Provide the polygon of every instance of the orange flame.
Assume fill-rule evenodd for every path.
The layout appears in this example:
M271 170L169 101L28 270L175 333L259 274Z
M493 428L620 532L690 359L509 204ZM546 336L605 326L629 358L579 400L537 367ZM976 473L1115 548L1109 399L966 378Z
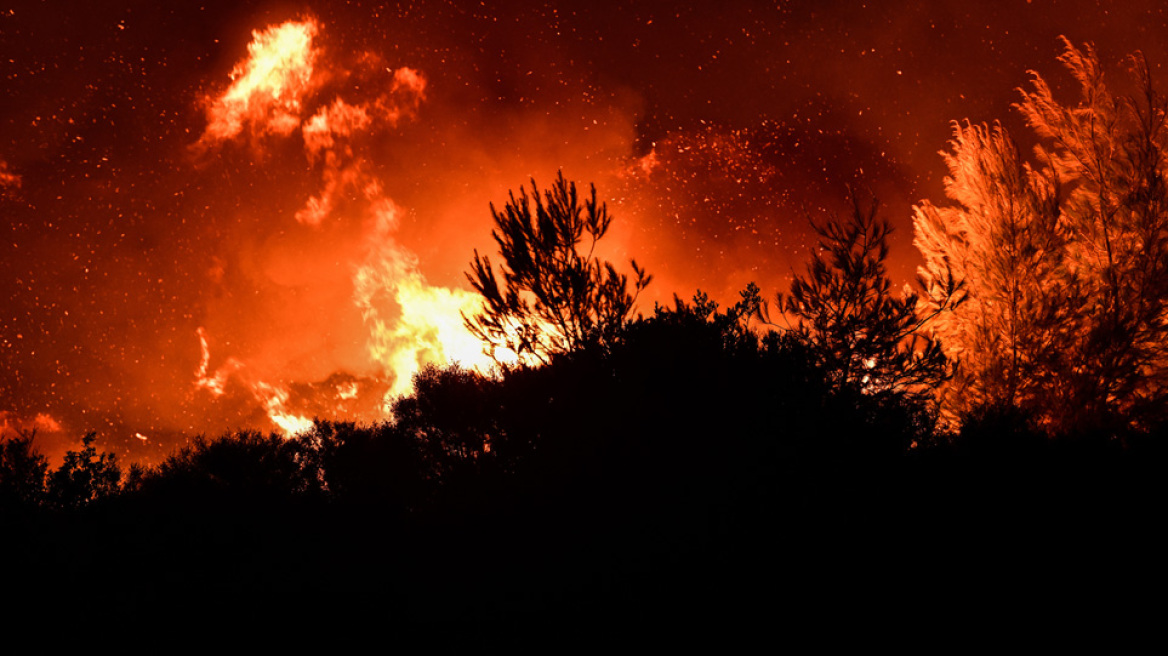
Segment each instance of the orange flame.
M480 298L468 291L431 286L417 270L416 257L391 239L398 222L399 208L387 199L377 204L372 228L368 237L369 255L365 264L358 268L354 276L354 298L370 331L366 344L371 358L394 378L386 400L409 392L414 374L427 364L456 361L465 366L487 371L495 362L484 353L482 343L466 329L461 314L477 312L481 306ZM397 310L395 320L388 319L394 306Z
M313 421L307 417L289 412L286 407L289 399L289 394L286 388L262 381L253 381L239 380L264 408L270 420L288 438L313 428ZM214 397L223 397L227 392L226 387L228 380L234 376L240 379L244 378L244 365L234 358L230 358L210 376L208 372L211 356L205 329L201 326L196 330L200 340L202 354L199 367L196 373L195 387L208 390Z
M381 407L384 416L391 400L410 391L414 374L425 364L453 360L484 371L495 363L484 353L481 343L464 327L462 314L479 310L479 297L467 291L428 285L418 267L417 257L395 239L401 210L386 194L368 159L366 136L415 114L425 95L426 79L414 68L378 69L373 73L391 72L392 78L378 95L360 102L333 95L321 103L314 92L321 86L313 64L325 61L312 42L319 29L314 21L290 22L254 32L248 58L234 69L232 86L208 108L208 126L198 146L232 140L247 130L262 136L290 137L299 132L307 160L319 173L320 186L294 215L295 222L309 229L324 229L325 222L361 222L361 247L353 254L352 303L360 311L366 333L358 338L364 342L370 365L388 385ZM226 384L234 377L262 405L272 423L288 436L312 428L308 414L289 408L302 403L298 396L294 401L287 387L256 379L243 361L231 358L212 373L206 331L198 329L202 353L194 384L219 398L227 393ZM344 415L345 404L365 392L354 381L330 389L328 412Z
M196 372L195 387L209 390L216 397L222 396L225 392L225 385L229 377L243 367L242 363L233 358L229 358L224 365L216 370L213 375L208 376L209 367L211 356L205 329L200 326L197 330L201 348L201 356L199 368Z
M370 332L368 343L370 356L392 374L394 382L386 398L407 394L411 389L413 376L425 365L431 363L457 362L465 366L487 371L495 364L484 352L482 343L467 330L462 319L462 312L473 313L480 308L481 300L471 292L428 285L419 273L412 272L403 277L376 278L376 268L362 272L365 285L372 285L392 297L399 310L396 322L390 323L383 319L377 306L370 301L366 311Z
M257 382L252 385L253 392L263 404L271 421L284 433L285 437L292 437L310 431L313 427L313 422L310 418L287 411L286 406L288 402L289 395L286 389L262 382Z
M207 110L209 123L199 145L228 140L238 136L248 123L265 132L287 136L299 126L303 98L312 88L313 68L318 52L313 46L313 39L319 31L315 21L307 20L302 22L289 21L262 31L253 31L253 42L248 46L249 58L235 67L231 74L233 82L225 92L211 103Z

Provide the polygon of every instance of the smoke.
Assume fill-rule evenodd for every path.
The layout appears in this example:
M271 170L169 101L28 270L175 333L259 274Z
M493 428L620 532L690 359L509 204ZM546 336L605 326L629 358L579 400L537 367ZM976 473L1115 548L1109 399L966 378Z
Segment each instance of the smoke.
M361 53L353 68L327 56L317 41L324 30L312 19L288 22L254 32L247 59L234 67L232 85L207 103L207 128L193 148L202 167L222 164L224 148L242 141L253 166L269 168L273 188L295 189L267 151L296 141L316 187L277 234L291 238L270 241L243 257L267 262L249 296L261 296L272 313L252 347L221 356L221 364L212 371L207 327L197 329L203 355L193 385L217 398L228 395L232 379L263 408L273 425L288 435L311 428L311 413L367 420L385 418L392 398L409 392L412 377L424 364L457 360L469 366L490 366L480 344L464 328L461 314L478 311L478 299L464 290L430 286L419 268L418 257L396 238L403 211L387 193L372 154L381 137L404 121L415 119L426 97L425 75L408 67L389 68L376 53ZM228 336L236 332L217 319L214 306L206 321ZM322 316L323 321L303 323L290 316L299 313ZM328 348L328 344L363 344L363 351ZM228 276L220 263L213 278L221 282ZM371 407L367 397L381 395L381 406ZM354 405L364 405L362 416L353 417ZM288 386L298 385L302 393L294 398Z
M245 0L228 5L96 5L64 13L45 7L19 7L5 16L6 94L0 201L6 219L0 249L0 408L9 426L31 426L40 413L55 419L63 433L38 432L39 447L58 456L89 429L129 457L158 458L187 436L239 428L290 429L309 417L373 420L385 416L386 397L408 389L410 372L432 360L482 358L481 346L466 338L459 314L475 304L464 276L472 252L495 253L488 202L499 208L519 185L549 185L559 171L582 186L593 183L615 219L599 253L622 268L634 256L655 278L638 302L642 311L700 288L725 305L752 279L772 296L807 259L808 217L847 210L847 186L882 199L888 219L906 227L911 203L941 191L943 147L952 119L1007 120L1028 70L1054 62L1060 33L1113 54L1143 48L1153 65L1166 59L1154 2L1105 7L1080 1L1056 12L1038 2L1005 9L957 3L910 3L893 14L862 3L660 7L628 2L552 2L525 8L424 1L399 9L317 2L308 16L292 16L286 7ZM908 281L917 262L906 230L894 234L890 271Z

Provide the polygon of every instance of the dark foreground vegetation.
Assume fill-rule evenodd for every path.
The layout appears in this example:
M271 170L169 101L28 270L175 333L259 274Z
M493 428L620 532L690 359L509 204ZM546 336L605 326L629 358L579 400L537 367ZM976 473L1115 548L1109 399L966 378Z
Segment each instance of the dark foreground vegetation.
M745 327L751 299L722 313L702 297L629 324L618 340L552 357L543 367L515 368L494 379L454 367L426 369L416 380L416 393L395 403L394 421L372 427L320 421L312 432L290 440L246 431L191 443L154 469L121 471L112 459L97 454L91 441L50 474L27 440L5 441L0 478L7 590L30 613L80 603L91 613L185 617L212 609L217 616L283 616L312 607L315 614L402 620L520 620L535 615L604 617L615 621L729 619L769 623L875 614L915 622L937 614L1107 610L1156 578L1154 567L1163 562L1165 427L1115 434L1041 435L1019 411L989 410L969 417L959 435L938 433L927 403L913 396L840 385L803 340L790 333L759 335Z

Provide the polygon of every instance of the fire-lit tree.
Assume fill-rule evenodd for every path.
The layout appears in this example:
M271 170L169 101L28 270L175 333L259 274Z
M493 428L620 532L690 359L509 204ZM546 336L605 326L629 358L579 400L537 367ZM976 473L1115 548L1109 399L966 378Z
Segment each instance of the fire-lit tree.
M857 389L871 395L895 393L922 400L948 377L948 362L938 342L917 332L933 316L958 300L959 285L949 278L945 284L948 298L929 317L918 314L919 296L911 291L894 298L884 262L888 254L887 239L892 230L888 222L877 217L877 202L865 209L853 195L853 212L848 219L811 224L819 236L818 248L807 268L807 275L794 277L789 295L778 294L777 301L784 315L797 319L792 331L809 345L837 389Z
M487 345L488 354L496 355L499 348L510 350L525 360L547 361L551 354L566 352L591 343L606 343L613 339L630 318L636 296L652 279L633 260L632 267L636 275L630 292L628 277L594 255L596 244L607 232L612 219L603 203L598 202L594 185L588 198L582 203L574 184L566 181L561 172L552 188L541 193L533 179L530 197L522 187L518 197L512 192L502 212L490 205L496 228L492 233L504 262L499 281L488 257L475 253L467 278L484 299L483 311L464 318L467 328Z
M924 256L923 279L936 283L950 270L965 281L969 301L934 326L949 354L962 362L948 398L956 414L981 407L1017 405L1035 414L1048 430L1107 429L1129 422L1139 426L1164 412L1168 377L1168 189L1164 98L1154 91L1141 55L1131 57L1137 90L1132 95L1118 95L1106 83L1096 55L1090 47L1080 50L1068 43L1060 59L1082 88L1078 104L1068 106L1056 100L1046 82L1037 73L1017 106L1038 139L1034 163L1026 162L1002 126L955 125L955 137L945 158L950 171L945 192L954 203L941 208L925 201L915 211L916 245Z

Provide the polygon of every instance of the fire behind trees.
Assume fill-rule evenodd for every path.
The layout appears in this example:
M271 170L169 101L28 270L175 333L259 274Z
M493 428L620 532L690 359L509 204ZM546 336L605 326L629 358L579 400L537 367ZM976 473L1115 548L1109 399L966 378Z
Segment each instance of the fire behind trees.
M184 617L207 609L259 620L286 617L288 599L321 600L320 618L376 617L389 622L472 620L579 615L726 621L754 612L798 619L836 601L842 592L896 589L952 613L983 606L985 597L1025 579L1038 593L1025 595L1027 611L1073 607L1094 598L1081 579L1107 572L1116 581L1140 581L1155 524L1145 518L1162 516L1163 432L1130 435L1125 450L1106 440L1051 440L1031 430L1025 416L978 417L953 443L933 429L929 407L907 396L867 394L862 384L841 386L807 342L794 334L758 333L747 324L760 300L750 289L739 303L723 311L701 294L628 324L618 341L557 355L545 366L509 368L496 377L456 367L424 369L415 379L415 391L393 404L394 421L370 426L321 421L295 439L245 432L192 442L155 468L131 471L119 489L72 497L79 503L55 504L35 483L58 480L24 448L13 449L0 476L6 538L0 554L16 567L6 583L32 610L103 592L95 613L151 617L162 611ZM110 472L88 443L69 471ZM1003 613L1017 599L993 599Z
M1081 577L1126 567L1114 580L1141 580L1140 567L1161 555L1140 552L1163 512L1162 475L1167 428L1157 415L1114 395L1125 389L1158 391L1154 377L1133 387L1119 381L1091 388L1108 370L1091 370L1096 362L1126 363L1147 342L1148 319L1120 301L1148 303L1113 281L1141 280L1143 295L1155 293L1156 260L1136 271L1109 259L1092 283L1090 264L1103 254L1158 248L1155 224L1163 185L1160 164L1118 156L1105 161L1144 172L1145 185L1117 197L1120 173L1100 173L1053 192L1052 180L1070 179L1074 158L1052 145L1049 176L1022 164L1001 131L968 127L955 141L954 175L1001 171L978 204L918 210L918 240L937 245L924 276L942 343L963 365L946 399L962 401L960 434L938 429L936 408L922 388L945 384L947 361L929 341L913 343L922 321L914 294L894 299L883 267L888 227L858 204L852 217L819 225L825 248L780 303L802 323L788 331L752 327L762 301L752 285L725 311L702 294L630 319L627 289L611 269L575 252L581 231L520 220L499 243L528 244L503 253L507 269L542 247L559 253L514 286L514 295L533 294L560 272L585 272L567 300L572 317L615 316L599 338L544 343L541 366L512 365L490 375L454 366L426 368L416 376L414 390L393 403L393 421L371 426L322 421L292 440L244 432L193 441L154 468L122 472L113 458L97 453L92 435L54 472L35 453L32 435L8 442L0 453L0 511L12 535L1 554L22 565L11 584L33 607L102 590L104 610L198 609L212 603L229 611L282 613L289 598L327 599L345 612L357 607L396 618L504 618L543 612L665 613L773 611L837 601L838 590L896 589L951 611L983 600L959 595L968 586L984 592L1011 585L1023 571L1043 602L1076 605L1094 593ZM978 320L1000 310L1002 298L985 291L997 280L1009 280L1009 331L989 343L1011 345L982 371L973 346L943 342L974 306ZM1070 383L1025 350L1022 323L1059 314L1088 323L1045 328L1071 355L1083 350L1096 359L1070 366ZM1102 406L1109 421L1073 426L1039 401L1068 385L1085 412ZM986 254L959 238L988 218L1010 221L1005 251ZM1124 110L1116 125L1163 114L1149 90L1146 105L1105 102L1095 86L1089 98ZM1086 303L1089 313L1017 280L1049 271L1060 295ZM607 284L623 311L597 315L587 303ZM574 188L561 179L547 203L575 211ZM608 222L593 199L584 229L599 240ZM1112 334L1144 336L1109 346L1117 361L1091 351ZM1098 222L1060 231L1058 220L1075 213ZM1069 49L1064 60L1089 72L1093 56ZM967 327L977 337L1002 328L1001 320ZM1034 111L1050 112L1041 83L1032 99ZM1157 130L1131 142L1153 150ZM1066 120L1075 126L1093 115L1076 109ZM779 592L757 605L759 586ZM533 306L507 302L500 314ZM994 223L984 242L1006 230Z
M636 297L652 280L634 261L630 262L636 276L630 293L628 278L608 262L603 262L595 255L596 243L607 233L612 219L605 204L598 202L594 185L582 205L574 182L566 182L561 171L552 188L541 192L533 179L530 198L522 187L517 198L513 193L502 211L490 208L496 227L492 233L505 263L500 270L502 285L488 257L475 253L467 279L484 300L484 310L464 318L469 331L483 341L490 356L498 358L500 350L526 362L548 362L549 356L597 344L611 343L631 319Z

